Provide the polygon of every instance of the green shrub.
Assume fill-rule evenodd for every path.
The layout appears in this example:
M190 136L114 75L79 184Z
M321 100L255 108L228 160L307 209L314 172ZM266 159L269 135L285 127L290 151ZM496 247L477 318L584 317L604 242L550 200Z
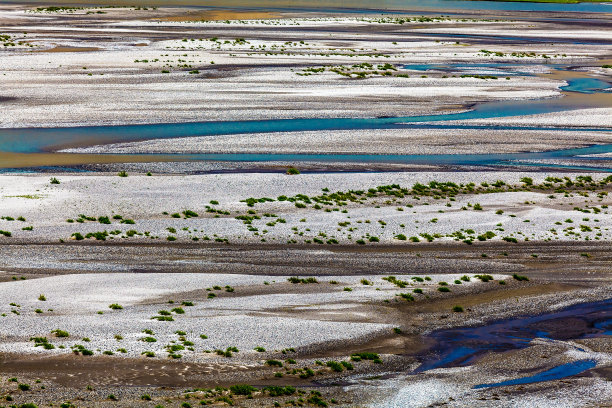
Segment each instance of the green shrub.
M263 391L268 393L270 397L275 397L295 394L296 390L296 388L291 386L279 387L281 386L268 386L263 389Z
M171 316L154 316L150 319L154 320L161 321L174 321L173 317Z
M239 395L244 395L249 396L253 393L251 392L257 391L257 388L247 384L239 384L231 386L230 385L230 390L232 394Z
M336 361L329 361L325 364L334 371L337 372L341 372L344 370L344 366L340 363Z
M348 370L352 370L354 369L353 365L350 362L344 361L339 362L344 366L344 368Z
M105 241L107 236L109 235L107 231L101 231L97 232L93 232L86 234L85 238L94 238L97 240Z
M368 360L374 361L375 360L380 359L379 355L377 353L365 352L362 352L358 353L353 353L351 356L351 360L355 361Z
M102 224L111 224L111 222L108 216L101 216L99 217L98 218L98 222Z
M293 277L291 277L287 279L290 283L296 284L300 283L305 284L319 283L317 279L313 277L305 278Z
M399 296L403 299L407 301L411 302L415 300L413 296L411 294L407 293L400 293Z
M320 395L318 395L314 394L316 395L311 395L307 400L308 403L315 406L322 407L326 407L328 406L327 402L326 402L322 399Z
M56 334L54 335L59 338L64 338L69 337L69 333L66 331L58 329L56 329L51 331L52 334Z

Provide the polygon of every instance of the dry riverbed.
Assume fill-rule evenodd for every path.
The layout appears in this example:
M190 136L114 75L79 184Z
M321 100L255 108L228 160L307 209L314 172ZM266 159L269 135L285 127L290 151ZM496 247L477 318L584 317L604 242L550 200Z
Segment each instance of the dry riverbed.
M509 405L567 397L574 387L587 387L590 402L605 401L610 395L605 378L609 360L609 338L591 339L578 355L567 341L549 344L536 339L526 349L488 355L463 368L441 368L405 377L431 355L435 341L428 336L437 330L485 324L490 321L560 309L576 303L606 299L610 294L608 199L609 182L603 175L496 173L273 174L174 176L53 174L60 184L51 184L51 175L2 175L0 229L11 234L0 239L2 293L0 303L0 374L7 378L3 392L16 402L44 404L69 400L76 406L150 406L151 402L165 406L206 403L252 406L299 403L307 404L405 406L454 401L457 406L487 405L483 402L502 399L494 390L471 390L472 385L507 379L584 358L597 359L598 375L576 379L551 392L550 382L530 386L530 393L514 391L502 395ZM552 356L536 365L530 358L535 355ZM512 371L503 365L508 358L518 361ZM19 384L27 384L30 390L18 390ZM254 388L230 387L246 383ZM244 202L250 197L269 199Z
M465 31L503 37L508 30L545 35L565 35L556 22L531 24L509 20L366 16L362 18L285 16L281 20L185 21L164 18L185 11L172 9L146 10L108 9L67 12L35 12L14 6L0 8L0 32L8 36L7 43L15 45L2 48L3 111L0 127L37 127L217 120L322 117L404 116L434 112L453 112L477 102L500 100L561 97L558 89L565 81L533 75L550 72L549 62L582 66L586 69L601 70L597 59L610 55L609 43L585 47L579 44L562 44L557 48L549 43L516 44L485 44L482 39L437 38L438 34L458 25ZM515 63L513 70L531 72L531 75L496 75L498 79L482 78L469 72L421 72L401 69L404 64L451 63ZM594 41L610 33L595 25L582 36Z
M314 161L297 165L293 162L181 162L181 154L221 153L342 154L459 154L540 151L610 143L612 100L600 88L596 95L562 90L571 78L610 80L610 25L598 17L581 26L559 14L536 19L522 15L445 17L299 14L139 7L54 9L4 4L0 8L0 138L0 168L36 168L37 173L0 173L0 406L121 407L272 406L349 407L507 407L606 406L612 398L612 345L606 320L594 312L561 317L555 314L587 302L597 306L611 294L612 178L603 173L488 171L444 172L444 164L336 163ZM528 104L538 98L563 108L557 112L439 123L450 127L307 131L184 137L170 140L141 134L137 140L92 137L85 130L78 140L59 138L40 149L14 149L31 140L14 129L266 119L399 117L464 112L489 102ZM440 339L451 330L486 330L497 323L508 342L490 337L491 349L469 355L470 342L445 344ZM521 334L503 325L517 317L553 314L549 320L534 323L520 346L507 345ZM520 384L503 383L575 365L588 364L578 375ZM576 158L530 160L529 164L581 164ZM591 155L592 167L610 167L604 156ZM466 353L464 361L449 359L447 353ZM77 166L72 173L46 166Z

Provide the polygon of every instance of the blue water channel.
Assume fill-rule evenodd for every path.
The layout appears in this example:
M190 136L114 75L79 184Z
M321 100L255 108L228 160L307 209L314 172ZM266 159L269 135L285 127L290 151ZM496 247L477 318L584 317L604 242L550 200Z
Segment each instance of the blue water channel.
M506 101L484 103L476 106L471 110L459 113L400 117L360 118L324 118L209 122L56 128L38 128L0 129L0 152L15 153L31 153L52 152L65 147L84 146L123 142L196 136L224 135L256 133L373 129L436 128L458 129L462 128L487 129L525 130L529 129L602 132L611 132L606 128L595 128L587 129L497 126L463 126L447 125L441 122L453 120L482 119L559 112L588 106L588 102L568 104L567 98ZM612 145L598 145L577 149L571 149L532 153L437 155L386 155L352 154L208 154L174 155L178 160L195 161L251 161L255 162L290 161L385 163L457 165L496 165L517 160L524 160L565 158L587 154L612 152ZM593 93L606 92L611 85L603 80L592 78L571 78L563 89L573 93ZM413 68L423 71L437 67L421 65Z
M526 384L549 381L565 378L577 375L590 369L596 367L597 364L595 360L586 359L584 360L579 360L554 367L531 376L523 377L495 383L490 383L480 384L473 387L475 389L517 385Z
M458 328L433 332L429 337L435 341L435 345L429 352L415 372L418 373L437 368L471 365L478 357L490 352L498 352L526 348L534 338L541 338L555 340L564 340L608 336L612 335L612 298L602 301L578 304L560 310L533 316L523 316L491 322L483 326ZM586 359L562 365L528 376L502 382L477 385L473 388L484 388L547 381L573 376L596 366L595 361Z

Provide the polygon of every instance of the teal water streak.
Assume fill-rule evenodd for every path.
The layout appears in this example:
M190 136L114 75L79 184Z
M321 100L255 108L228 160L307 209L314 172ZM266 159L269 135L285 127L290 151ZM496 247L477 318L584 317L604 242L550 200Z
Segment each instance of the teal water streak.
M0 152L17 153L31 153L52 152L65 147L84 146L133 141L199 136L287 132L371 129L398 129L417 128L470 129L543 130L611 132L609 128L562 128L450 125L444 121L506 117L560 112L589 106L587 102L582 106L577 102L568 103L568 98L509 101L484 103L471 110L459 113L402 117L362 118L323 118L184 123L54 128L0 129ZM324 154L196 154L174 155L177 160L196 161L251 161L255 162L278 161L309 161L332 162L436 164L443 165L498 165L520 160L528 161L541 159L572 158L579 155L611 152L612 145L598 145L584 148L541 152L505 154L415 155ZM591 93L604 92L611 85L603 80L589 78L568 79L567 91L574 93ZM524 163L519 165L529 166L534 164ZM545 166L561 167L554 164Z
M569 106L563 98L557 99L508 101L485 103L477 106L472 110L460 113L401 117L367 118L325 118L210 122L150 124L137 125L55 128L0 129L0 151L18 153L50 152L64 147L127 142L143 140L201 136L256 133L369 129L405 128L405 124L431 124L444 121L493 118L550 113L582 108L579 105ZM602 80L583 81L579 78L568 81L572 91L579 92L592 92L610 86Z

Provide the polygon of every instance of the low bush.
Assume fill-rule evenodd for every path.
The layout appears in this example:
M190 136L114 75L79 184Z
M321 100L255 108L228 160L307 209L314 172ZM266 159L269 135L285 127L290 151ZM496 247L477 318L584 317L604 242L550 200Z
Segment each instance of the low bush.
M249 396L253 393L251 392L257 391L257 388L247 384L238 384L236 385L230 386L230 391L232 394Z
M268 386L263 389L263 391L268 393L270 397L275 397L288 395L292 395L296 393L296 388L291 386L287 386L283 387L279 386Z
M340 363L336 361L329 361L326 363L327 367L331 368L333 371L337 372L341 372L344 370L344 366Z
M64 338L69 337L69 333L66 331L58 329L55 329L50 332L56 336L56 337L60 338Z

